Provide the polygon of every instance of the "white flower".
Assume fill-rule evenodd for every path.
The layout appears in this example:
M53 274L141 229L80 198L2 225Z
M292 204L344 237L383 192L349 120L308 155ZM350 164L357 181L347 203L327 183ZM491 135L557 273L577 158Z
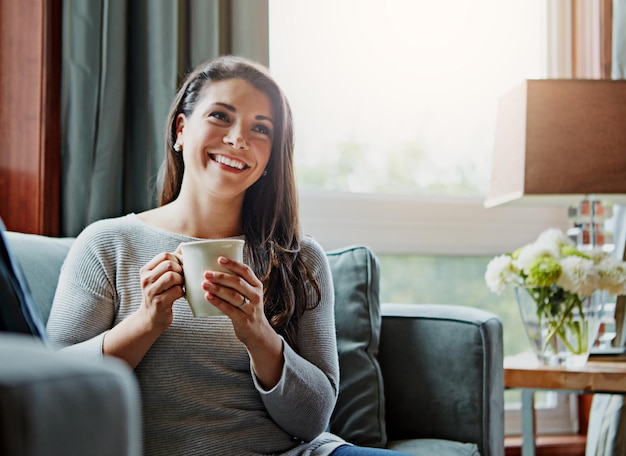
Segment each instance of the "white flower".
M593 260L595 264L599 264L604 261L608 259L612 260L617 262L611 254L605 251L598 247L595 248L589 252L587 252L587 255Z
M594 264L593 260L573 255L563 258L560 262L562 268L562 272L557 282L557 286L561 287L566 291L577 294L580 296L589 296L598 288L599 280L599 276Z
M606 255L597 263L596 268L598 272L599 279L598 286L599 289L608 291L612 295L622 295L626 294L626 269L623 263L608 255Z
M561 247L565 245L574 245L570 238L562 231L558 229L551 228L542 232L538 237L535 243L541 245L546 246L546 248L556 248L557 256Z
M626 262L618 260L600 248L590 251L580 251L568 236L558 229L548 229L541 233L535 242L528 244L517 250L511 255L501 255L496 257L488 264L485 279L488 286L493 292L500 294L507 285L545 288L550 287L549 293L555 293L560 290L583 298L591 295L596 291L605 291L614 296L626 294ZM555 284L549 280L547 265L553 265L555 270L559 269L559 276Z
M507 285L514 282L519 279L519 271L515 267L511 256L507 255L501 255L494 258L489 262L485 275L485 282L492 292L500 294L502 293Z
M526 273L528 273L528 268L540 258L547 256L558 259L559 253L559 249L557 244L546 242L536 242L527 245L522 249L519 252L516 262L517 266Z

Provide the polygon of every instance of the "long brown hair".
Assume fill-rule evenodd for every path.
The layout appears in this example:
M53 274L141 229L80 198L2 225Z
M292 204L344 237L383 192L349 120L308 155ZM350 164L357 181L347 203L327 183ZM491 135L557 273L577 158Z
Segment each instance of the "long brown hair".
M158 184L160 190L159 205L164 205L176 199L180 191L184 172L182 154L174 152L173 146L176 140L176 117L182 113L187 117L191 115L205 88L213 82L236 78L243 79L268 96L272 106L274 129L271 154L266 170L267 174L252 185L246 192L242 209L241 220L250 266L263 283L265 312L271 326L297 350L296 337L300 318L306 309L318 305L320 298L320 289L309 268L300 255L300 228L293 160L293 126L291 110L286 98L265 67L255 62L239 57L223 56L200 65L188 75L175 96L167 120L165 143L165 158L160 170ZM314 287L312 293L307 289L307 285Z

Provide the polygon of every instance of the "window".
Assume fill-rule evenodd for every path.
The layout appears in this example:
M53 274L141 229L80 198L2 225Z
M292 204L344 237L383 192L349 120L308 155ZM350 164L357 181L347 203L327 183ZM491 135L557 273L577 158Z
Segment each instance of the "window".
M295 115L296 163L301 196L301 213L304 229L328 249L356 243L370 245L382 261L381 298L388 302L431 302L478 305L501 316L504 325L505 355L514 354L527 347L513 294L501 298L490 293L483 280L486 265L492 256L525 244L547 226L567 228L565 208L498 208L486 210L482 205L490 177L490 164L498 96L525 79L542 77L546 70L546 18L542 0L410 0L316 0L270 0L270 68L288 96ZM551 430L561 432L572 429L569 400L547 395L543 403L559 422ZM519 424L507 417L507 433L519 431ZM507 404L513 407L520 400L507 392Z
M270 66L287 93L295 113L297 137L297 164L301 187L358 192L386 192L437 195L485 195L490 175L490 159L495 125L497 96L524 79L540 77L542 64L540 2L524 0L462 0L430 1L324 0L313 2L286 0L271 0L270 5Z

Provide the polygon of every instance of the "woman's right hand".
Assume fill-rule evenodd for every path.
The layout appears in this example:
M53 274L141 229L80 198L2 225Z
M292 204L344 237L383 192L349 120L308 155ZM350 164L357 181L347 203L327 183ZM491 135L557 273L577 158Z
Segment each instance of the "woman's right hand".
M165 252L157 255L140 269L140 279L142 291L142 301L140 312L145 312L151 325L156 329L163 331L169 327L173 320L173 302L184 295L183 286L184 282L182 264L179 256L174 253Z
M174 253L160 253L140 269L140 281L142 292L142 302L138 310L115 326L105 334L103 342L103 354L115 356L126 361L130 367L135 368L143 358L152 345L171 324L173 320L173 302L183 296L183 274L180 258Z

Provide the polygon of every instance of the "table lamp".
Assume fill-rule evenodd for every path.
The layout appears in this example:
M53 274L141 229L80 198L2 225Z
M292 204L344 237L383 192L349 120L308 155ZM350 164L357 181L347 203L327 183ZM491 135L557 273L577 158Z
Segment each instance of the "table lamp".
M626 80L547 79L543 80L528 80L499 98L491 184L484 205L490 207L506 204L551 205L567 205L572 224L568 233L581 249L601 247L610 251L613 247L610 234L604 231L604 221L612 216L609 203L626 204ZM615 305L616 336L611 344L621 351L626 344L626 297L618 296ZM621 244L615 254L626 259L626 247Z
M484 205L488 208L503 204L568 205L570 218L578 229L578 244L594 247L606 243L602 222L611 215L611 206L605 203L626 204L626 80L545 79L541 80L528 80L499 98L491 184Z

